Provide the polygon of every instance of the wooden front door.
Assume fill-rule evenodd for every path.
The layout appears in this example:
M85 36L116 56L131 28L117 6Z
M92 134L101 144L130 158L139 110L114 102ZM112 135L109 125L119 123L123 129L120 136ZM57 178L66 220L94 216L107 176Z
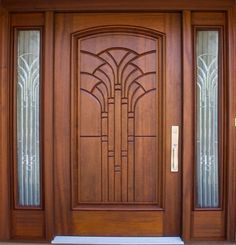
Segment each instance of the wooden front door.
M171 125L181 126L181 98L181 15L177 13L153 13L141 14L135 13L123 14L92 14L57 13L55 21L55 107L55 191L56 235L96 235L157 236L180 235L181 225L181 156L179 155L179 165L178 172L171 172L171 154L177 154L171 150Z

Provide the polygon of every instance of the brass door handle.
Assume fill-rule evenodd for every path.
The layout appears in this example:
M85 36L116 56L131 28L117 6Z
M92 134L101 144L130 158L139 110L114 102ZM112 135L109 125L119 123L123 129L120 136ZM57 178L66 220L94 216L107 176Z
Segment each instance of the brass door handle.
M178 149L179 133L179 126L172 126L171 131L171 172L178 172Z

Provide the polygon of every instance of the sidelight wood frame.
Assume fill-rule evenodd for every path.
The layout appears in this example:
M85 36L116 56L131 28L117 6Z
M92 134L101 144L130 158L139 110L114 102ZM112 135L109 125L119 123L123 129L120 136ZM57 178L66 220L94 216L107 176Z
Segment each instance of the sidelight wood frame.
M192 239L191 229L193 204L193 188L194 184L193 171L194 149L192 145L192 139L194 139L194 126L193 121L189 116L189 111L194 110L193 93L193 53L192 30L192 15L193 11L225 11L227 21L225 31L226 41L225 60L227 67L225 66L227 86L225 89L227 96L227 116L225 125L226 129L226 155L225 160L227 167L225 171L226 176L225 181L226 189L225 201L226 233L224 239L231 241L235 240L236 226L236 146L235 141L236 137L234 121L236 113L236 57L236 4L234 0L213 0L209 1L201 0L195 0L191 1L187 0L171 0L167 1L157 0L138 1L124 0L111 2L104 0L96 0L92 4L88 1L84 0L80 1L72 0L53 0L49 2L46 0L35 1L23 0L19 1L15 0L0 0L0 107L1 111L0 124L0 201L0 240L5 240L14 239L11 233L11 215L12 217L10 202L10 172L11 158L9 141L10 137L9 121L11 101L9 84L11 82L9 78L11 65L9 60L10 54L10 16L18 15L23 18L26 13L33 16L39 12L43 15L44 35L44 53L41 58L44 64L44 74L42 79L47 81L47 88L44 92L43 102L47 109L47 116L43 118L45 129L43 137L45 142L44 148L45 162L44 174L45 189L44 208L42 217L43 233L41 237L25 238L21 237L17 239L38 240L49 240L53 237L54 222L53 201L53 188L54 184L53 175L53 77L54 23L54 13L59 11L78 12L143 12L164 11L168 10L175 11L182 11L182 39L183 45L182 49L183 65L183 113L182 148L182 165L183 169L182 186L182 207L183 211L182 216L182 238L187 241ZM39 18L33 17L34 22ZM20 17L18 24L21 23Z
M227 186L225 181L227 176L226 174L227 166L226 155L225 153L229 143L226 140L227 106L228 104L226 100L227 96L227 92L228 82L226 78L226 72L227 62L225 49L226 39L225 35L226 27L226 20L224 12L216 12L211 15L210 12L193 12L192 20L193 63L194 87L193 85L194 95L194 115L192 119L194 127L194 139L193 143L194 147L194 162L195 162L193 171L194 175L194 187L192 200L194 200L192 213L191 236L194 240L224 240L226 224L226 194ZM219 187L219 207L215 208L201 208L196 206L197 186L196 169L197 162L196 159L196 90L197 77L196 66L196 36L198 30L203 31L208 31L210 30L217 31L219 35L219 49L218 58L219 56L218 64L219 68L218 75L218 134L219 141L218 150ZM216 26L213 19L217 17ZM201 18L205 14L207 18ZM205 222L205 226L203 229L202 227ZM209 21L211 25L208 25ZM215 230L212 230L213 226Z

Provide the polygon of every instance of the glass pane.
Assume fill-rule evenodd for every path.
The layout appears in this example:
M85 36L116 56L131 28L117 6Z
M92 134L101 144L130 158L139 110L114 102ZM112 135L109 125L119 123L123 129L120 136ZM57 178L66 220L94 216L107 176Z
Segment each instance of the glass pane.
M219 31L198 31L197 34L196 53L197 73L197 150L197 207L202 207L211 208L219 206L219 175L218 170L219 166L218 159L218 83L219 79L218 74L219 66L218 68L219 53L218 49L219 45Z
M24 30L18 31L17 68L17 156L18 178L18 205L25 206L40 206L40 133L39 122L40 110L39 105L40 83L40 31L36 30Z

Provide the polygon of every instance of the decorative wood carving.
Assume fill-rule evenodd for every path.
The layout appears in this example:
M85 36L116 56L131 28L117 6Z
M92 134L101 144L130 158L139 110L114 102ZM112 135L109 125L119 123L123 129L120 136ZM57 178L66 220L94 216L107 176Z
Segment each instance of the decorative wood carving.
M159 148L158 135L158 89L160 81L158 79L158 68L161 64L161 51L162 40L160 34L155 37L129 31L126 27L122 32L120 28L117 32L112 29L100 34L89 33L89 35L82 37L75 35L73 40L74 46L71 53L76 64L73 71L75 95L72 101L74 108L72 117L74 121L72 136L76 135L73 148L74 163L72 184L74 188L74 205L81 204L97 204L101 203L110 204L118 203L127 204L157 204L160 186L159 177L158 146Z

